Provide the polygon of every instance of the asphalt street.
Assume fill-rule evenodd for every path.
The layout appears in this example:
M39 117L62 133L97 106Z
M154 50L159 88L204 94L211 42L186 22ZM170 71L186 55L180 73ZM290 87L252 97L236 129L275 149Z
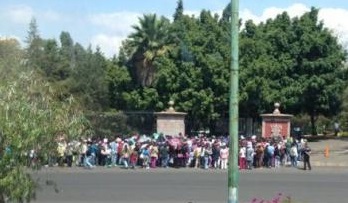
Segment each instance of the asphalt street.
M41 171L33 176L40 177L41 189L38 193L36 202L42 203L53 202L114 202L135 203L139 202L146 203L227 203L227 172L219 170L173 169L162 169L148 170L138 169L134 170L97 168L92 170L86 170L79 168L68 169L48 168ZM239 201L242 203L251 202L255 198L269 200L281 193L285 196L290 196L293 203L343 203L348 202L348 168L321 168L315 168L311 171L306 171L292 168L272 169L261 169L240 172L239 189ZM55 191L53 186L55 183L57 186Z

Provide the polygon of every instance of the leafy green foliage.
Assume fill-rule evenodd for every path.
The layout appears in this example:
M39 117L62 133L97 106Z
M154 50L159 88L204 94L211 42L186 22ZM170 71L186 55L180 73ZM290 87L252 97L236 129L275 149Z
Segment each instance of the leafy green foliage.
M28 65L32 67L37 68L39 67L42 55L42 40L39 34L38 26L35 18L32 18L29 25L28 35L26 41L27 45L28 45L26 49L26 56Z
M286 111L294 114L303 113L310 115L312 128L312 134L316 134L315 121L319 115L331 116L336 115L340 105L340 100L339 96L343 90L344 86L344 70L342 68L342 63L346 58L346 54L344 50L337 40L328 29L324 28L323 23L317 21L318 10L313 8L311 11L298 18L290 19L287 13L280 14L275 19L262 23L258 26L254 25L251 21L247 22L245 28L241 34L241 78L242 100L246 101L242 107L244 109L249 109L253 112L259 113L265 110L270 111L272 103L276 101L280 102Z
M96 111L106 109L109 107L109 94L108 90L107 75L108 63L103 55L98 48L94 54L90 48L84 55L82 49L82 59L76 61L76 68L72 72L72 76L69 81L71 85L71 92L78 97L80 101L84 105L86 109Z
M27 202L35 197L36 183L27 172L25 168L27 161L26 155L30 150L34 150L39 154L43 155L53 153L52 149L55 147L55 141L57 137L63 133L70 139L77 137L85 133L87 124L81 110L72 97L62 101L57 97L57 93L45 79L37 72L35 68L24 67L20 64L22 60L12 56L12 64L0 62L0 75L7 75L1 79L0 92L0 132L1 136L0 141L0 202L6 199L19 202Z
M127 66L134 81L134 73L143 69L143 80L148 72L144 71L152 67L153 79L151 83L151 94L146 93L146 88L135 86L127 86L128 92L122 93L121 100L128 104L126 109L149 109L164 108L168 100L175 99L176 109L188 112L188 128L196 130L202 128L208 128L214 133L215 123L228 118L228 104L230 53L230 5L227 5L221 17L213 15L209 11L203 10L198 17L184 15L182 1L178 1L178 5L174 14L175 18L168 28L169 36L163 36L161 31L155 30L155 15L148 15L139 21L141 26L135 26L136 31L126 40L121 49L120 61L127 59L127 63L121 63ZM342 46L338 42L336 37L317 20L318 10L314 9L300 17L291 19L286 12L257 25L248 20L240 33L240 116L245 117L259 118L259 114L272 111L274 102L280 102L284 111L295 114L304 113L310 115L312 123L312 133L316 135L315 122L319 115L332 116L337 114L340 106L340 96L345 85L345 71L342 67L342 61L346 60L346 54ZM168 47L166 54L153 57L162 47ZM150 47L153 34L158 33L154 45L161 45ZM152 63L146 65L146 56ZM143 95L149 95L152 99L146 99ZM146 84L139 80L135 84ZM145 52L153 53L147 56Z
M184 8L183 7L183 2L182 0L178 0L176 10L173 16L174 20L175 21L179 20L183 15Z
M341 99L342 103L341 108L341 110L339 114L339 121L341 125L341 128L344 129L345 132L347 128L348 129L348 97L348 88L346 87L342 94ZM345 66L345 70L347 67L347 63Z
M155 14L149 14L142 17L144 18L139 18L139 25L134 25L133 28L136 31L129 36L130 40L128 41L131 48L132 48L131 65L131 74L136 84L143 87L147 86L151 86L154 79L154 75L156 71L156 68L153 63L156 58L163 55L169 47L165 46L168 35L169 20L163 17L162 16L159 20Z

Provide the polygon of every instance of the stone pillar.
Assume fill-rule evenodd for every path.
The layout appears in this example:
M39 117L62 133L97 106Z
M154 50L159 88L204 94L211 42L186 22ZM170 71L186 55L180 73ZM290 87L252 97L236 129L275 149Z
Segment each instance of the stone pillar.
M176 112L173 106L175 102L171 101L167 104L169 104L169 108L165 111L155 113L156 117L157 134L158 133L163 133L164 135L168 135L177 136L181 133L183 135L185 135L185 117L187 113L181 112Z
M275 110L270 114L261 114L262 120L262 137L266 138L269 137L276 137L281 136L286 138L290 136L291 131L291 127L290 120L293 115L287 114L282 114L279 109L280 105L279 103L275 103Z

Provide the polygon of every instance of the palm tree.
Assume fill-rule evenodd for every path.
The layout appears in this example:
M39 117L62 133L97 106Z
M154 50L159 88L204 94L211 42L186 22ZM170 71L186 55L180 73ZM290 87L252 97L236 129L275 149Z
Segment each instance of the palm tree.
M129 44L133 50L133 54L130 61L132 66L133 70L131 71L136 83L142 86L149 86L153 83L156 70L154 63L156 57L163 55L168 49L168 45L167 47L166 44L168 37L169 20L163 17L162 16L159 20L155 14L148 14L143 16L143 18L139 18L139 25L132 26L135 32L129 35Z

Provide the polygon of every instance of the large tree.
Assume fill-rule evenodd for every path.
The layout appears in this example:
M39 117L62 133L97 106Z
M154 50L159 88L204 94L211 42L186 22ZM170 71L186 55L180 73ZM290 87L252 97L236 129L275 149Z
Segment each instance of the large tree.
M338 112L340 104L340 96L344 89L345 83L342 76L343 76L343 63L346 59L346 53L343 48L338 42L337 37L333 36L332 32L326 28L324 26L323 22L318 22L318 9L311 8L313 9L298 19L294 19L294 29L297 40L299 53L295 59L296 63L293 77L297 77L298 83L301 87L301 93L300 98L301 110L310 116L312 125L312 133L317 134L316 129L315 122L320 114L329 116L336 115Z
M331 116L337 114L340 103L340 95L344 87L344 82L342 64L346 56L345 51L331 31L324 27L323 23L318 21L318 10L313 8L312 10L299 17L292 19L285 13L279 15L274 19L270 19L259 25L255 25L251 21L247 22L245 27L241 34L241 77L242 107L248 114L253 116L266 110L270 112L274 102L281 102L283 109L290 113L306 113L311 117L312 133L316 134L315 121L319 115Z
M108 63L107 72L107 81L109 93L110 103L110 107L114 109L124 109L122 110L129 109L126 107L130 106L127 101L126 101L124 96L131 90L131 78L127 68L120 63L118 59L114 58Z
M40 66L41 61L42 57L42 51L43 45L42 40L39 33L37 22L35 18L32 18L29 25L28 35L26 39L27 46L26 49L26 54L27 64L32 67L39 68Z
M179 20L184 14L183 13L184 11L183 2L182 0L178 0L176 10L173 16L174 20L175 21Z
M161 104L164 105L171 99L175 101L177 110L188 112L187 121L188 130L210 129L213 133L218 120L227 116L228 72L229 62L228 45L228 38L226 38L220 25L218 16L212 15L209 11L203 10L198 18L191 16L184 15L173 23L170 30L174 32L171 36L172 40L176 44L168 55L163 57L157 61L158 65L158 73L156 83L155 82L160 98Z
M0 39L0 59L2 62L3 63L11 63L13 59L19 60L19 59L23 58L23 50L20 49L20 44L16 39L12 38L3 38L5 39Z
M40 64L43 72L45 76L49 81L54 82L60 79L60 75L61 75L59 70L60 62L60 57L59 48L56 40L52 39L47 39L49 40L44 40L43 53L42 60Z
M69 33L70 32L61 32L60 37L60 42L61 46L59 51L60 57L60 62L57 70L57 74L58 80L62 81L67 79L71 76L72 72L76 65L76 62L74 48L74 43L72 38Z
M71 88L71 92L79 98L81 103L85 106L86 109L98 111L107 109L109 106L108 96L107 69L108 63L99 48L94 53L90 47L86 52L78 43L75 47L75 54L78 59L72 72L72 76L70 80Z
M129 43L133 50L133 52L130 63L131 69L131 74L136 84L144 87L147 86L151 86L153 82L156 69L154 62L157 57L162 55L166 52L168 47L166 45L167 41L168 33L169 20L163 17L158 19L156 14L148 14L143 16L143 18L139 18L139 25L134 25L133 28L135 30L129 37Z

